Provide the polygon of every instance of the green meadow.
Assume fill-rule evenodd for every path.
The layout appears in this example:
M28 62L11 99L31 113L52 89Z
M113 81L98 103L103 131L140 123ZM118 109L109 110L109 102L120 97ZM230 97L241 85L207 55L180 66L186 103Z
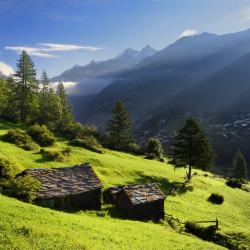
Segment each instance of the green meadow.
M106 150L106 154L100 154L78 147L74 147L71 155L63 162L55 162L50 160L38 151L27 151L14 145L3 141L2 137L11 128L21 128L25 131L25 127L8 123L0 120L0 157L6 157L19 163L24 169L31 168L45 168L71 166L80 163L89 162L101 180L105 189L111 186L133 183L146 184L156 182L166 194L173 190L172 194L167 195L165 202L165 212L184 222L188 220L201 221L219 220L219 228L218 233L227 239L235 249L250 249L250 193L239 189L234 189L225 185L226 179L198 170L192 171L197 173L187 185L183 187L186 173L185 169L174 170L174 168L166 163L153 160L148 160L144 157L110 150ZM223 249L222 246L203 240L185 232L182 225L175 225L173 229L165 220L158 223L134 221L128 218L115 208L111 206L103 205L102 211L58 211L40 207L33 204L24 203L15 199L0 195L0 249ZM57 146L45 150L62 150L71 144L67 139L57 136ZM220 205L207 201L211 193L218 193L224 196L224 202Z

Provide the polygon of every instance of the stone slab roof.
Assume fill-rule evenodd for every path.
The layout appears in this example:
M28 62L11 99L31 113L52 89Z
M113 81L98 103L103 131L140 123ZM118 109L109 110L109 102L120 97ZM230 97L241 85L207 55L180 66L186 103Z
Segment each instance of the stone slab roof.
M133 184L127 184L129 185L124 185L112 187L110 187L105 191L110 191L111 194L115 194L123 189L132 185Z
M98 189L103 188L103 186L101 182L92 168L89 163L85 163L80 165L76 165L72 167L52 168L27 169L22 172L22 175L29 175L34 178L41 182L42 187L38 194L37 198L49 198L64 197L69 195L78 194Z
M137 205L145 203L152 202L158 200L162 200L166 199L166 196L158 186L157 184L153 183L152 184L142 185L136 184L132 185L128 185L123 188L122 188L120 192L125 192L125 193L128 197L133 205Z

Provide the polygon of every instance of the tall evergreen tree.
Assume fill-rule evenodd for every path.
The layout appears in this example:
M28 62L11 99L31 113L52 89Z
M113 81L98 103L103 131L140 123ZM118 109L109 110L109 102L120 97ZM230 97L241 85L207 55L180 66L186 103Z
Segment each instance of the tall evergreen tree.
M112 119L108 119L105 127L106 133L107 131L110 136L110 138L115 149L120 149L124 146L128 145L129 143L134 141L133 137L130 135L132 123L130 118L127 113L126 109L120 100L118 100L114 105L111 111L111 113Z
M34 64L29 55L24 51L21 54L17 64L17 69L16 74L13 75L16 77L17 88L16 97L17 95L18 104L18 108L20 111L20 118L23 123L29 119L33 119L35 115L37 110L38 104L38 94L39 84L37 80L36 79L36 71L34 68Z
M240 149L238 148L233 160L232 166L233 166L232 172L232 176L235 178L239 179L243 179L247 180L247 172L246 163L244 157L240 151Z
M51 85L50 80L45 70L44 70L41 76L40 85L41 83L41 93L43 97L46 93L48 93L50 88L51 88Z
M0 84L0 113L2 117L9 119L13 121L17 121L18 115L17 105L18 101L16 95L16 90L17 86L15 82L14 83L13 75L10 75L6 81L5 81L1 79Z
M61 104L61 119L59 122L59 129L62 131L68 128L68 127L72 122L73 121L72 108L70 105L70 103L68 100L68 98L65 90L64 87L63 83L61 81L58 83L57 90L57 96L61 97L60 98Z
M51 84L50 85L50 80L47 75L46 71L43 71L40 82L41 87L40 91L39 102L39 121L40 125L44 124L47 125L49 113L48 106L50 105L50 101L51 101L49 97L50 93L49 89Z
M215 155L214 151L212 150L211 145L202 129L201 129L199 125L194 118L190 117L186 121L184 126L179 129L179 133L175 138L176 142L172 144L172 148L168 152L168 156L172 159L168 162L176 167L176 168L188 166L189 170L188 175L188 179L191 180L191 172L192 168L195 168L204 170L208 170L212 165L214 161Z

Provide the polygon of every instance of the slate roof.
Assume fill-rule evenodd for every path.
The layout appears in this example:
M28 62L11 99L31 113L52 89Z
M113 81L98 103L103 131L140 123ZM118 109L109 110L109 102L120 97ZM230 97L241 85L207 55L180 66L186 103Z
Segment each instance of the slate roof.
M122 189L121 190L120 192L125 192L132 204L133 205L137 205L155 201L158 200L162 200L166 199L166 196L158 186L157 184L153 183L152 184L142 185L137 184L133 185L128 185Z
M124 185L120 186L110 187L106 190L111 192L110 193L113 195L125 188L130 186L133 184L128 184L130 185Z
M92 168L89 163L85 163L80 165L76 165L72 167L52 168L26 169L22 173L22 175L29 175L34 178L41 182L42 187L38 194L37 198L47 198L64 197L69 195L78 194L86 192L97 189L104 188L101 182Z

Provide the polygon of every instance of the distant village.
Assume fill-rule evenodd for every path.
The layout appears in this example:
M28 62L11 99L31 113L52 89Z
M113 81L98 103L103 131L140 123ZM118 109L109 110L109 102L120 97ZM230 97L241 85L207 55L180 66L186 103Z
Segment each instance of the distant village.
M246 115L240 114L233 114L233 121L229 123L216 123L209 118L205 118L204 114L197 112L187 112L184 116L185 119L190 116L193 116L200 124L205 130L208 136L216 136L220 141L231 142L236 142L243 139L250 139L250 113ZM173 129L171 130L163 129L166 127L167 121L163 119L158 121L158 125L162 128L156 134L151 130L147 130L140 133L136 135L138 144L142 146L146 144L148 138L153 137L162 142L163 148L168 148L174 140L174 137L177 135L178 131Z

